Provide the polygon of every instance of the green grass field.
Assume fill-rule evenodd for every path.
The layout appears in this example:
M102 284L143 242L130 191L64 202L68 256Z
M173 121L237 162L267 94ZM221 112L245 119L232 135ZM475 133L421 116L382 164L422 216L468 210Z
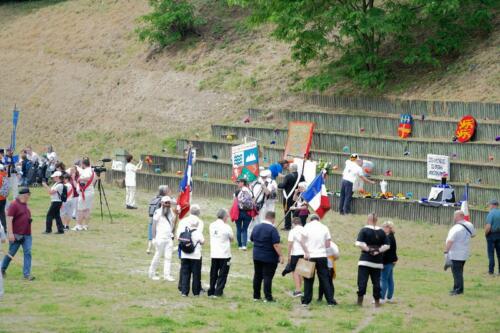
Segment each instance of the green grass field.
M447 227L396 221L398 246L400 260L395 270L397 304L385 305L379 309L374 309L368 296L363 309L355 306L358 249L353 245L358 231L364 223L365 216L342 217L335 213L328 213L327 223L341 251L336 283L336 298L340 305L334 308L314 303L308 310L301 307L300 300L289 297L293 284L290 276L283 278L280 274L275 277L273 291L278 302L274 304L254 303L252 299L252 252L240 252L233 244L233 260L224 298L210 300L207 296L181 298L177 290L177 282L150 281L146 276L151 256L146 254L147 226L147 202L153 193L139 193L139 211L128 211L123 208L124 194L122 189L107 188L115 223L101 222L96 210L89 231L79 233L71 232L63 236L42 235L45 214L50 199L42 190L35 190L32 196L31 206L34 217L33 272L37 279L33 283L22 280L22 252L19 253L9 269L5 283L6 295L0 303L0 332L353 332L500 332L500 326L500 277L488 277L485 239L481 233L473 240L473 254L465 267L465 295L457 297L447 296L452 284L451 273L442 270L442 250L447 231ZM206 227L213 219L217 208L229 206L230 201L199 199ZM208 284L209 258L209 245L203 247L204 258L202 282ZM175 258L173 264L174 276L178 278L179 261ZM283 249L286 235L282 234Z

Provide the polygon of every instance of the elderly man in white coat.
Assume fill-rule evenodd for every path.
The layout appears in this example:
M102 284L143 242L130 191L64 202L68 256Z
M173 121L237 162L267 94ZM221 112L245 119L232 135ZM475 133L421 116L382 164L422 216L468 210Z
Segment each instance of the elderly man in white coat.
M450 262L451 260L451 268L453 275L454 283L453 288L450 292L451 297L452 296L463 294L464 290L463 271L466 260L470 257L470 239L476 235L476 231L472 223L465 221L464 211L457 210L454 214L454 225L449 232L446 241L445 250L444 252Z
M157 209L153 217L153 224L152 229L153 243L156 250L149 269L149 277L154 280L159 280L160 278L156 273L161 257L164 257L164 272L163 276L164 280L171 282L176 280L171 276L171 263L173 247L173 235L177 219L177 212L171 208L171 198L165 195L161 200L162 205L161 208Z

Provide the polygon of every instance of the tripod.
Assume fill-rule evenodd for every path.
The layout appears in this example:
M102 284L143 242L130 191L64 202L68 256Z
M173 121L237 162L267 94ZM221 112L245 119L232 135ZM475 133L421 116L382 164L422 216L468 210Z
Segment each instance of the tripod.
M104 197L104 202L105 202L108 213L110 219L110 223L113 223L113 220L111 212L109 206L105 191L104 186L101 181L100 174L97 174L98 178L96 183L98 190L99 194L100 208L101 221L103 221L103 215L104 217L103 208L103 202L102 198Z

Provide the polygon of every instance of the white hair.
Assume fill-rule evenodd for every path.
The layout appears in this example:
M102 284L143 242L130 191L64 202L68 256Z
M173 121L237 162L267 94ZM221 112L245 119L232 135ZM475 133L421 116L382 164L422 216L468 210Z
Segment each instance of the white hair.
M201 210L199 205L195 204L193 204L192 206L191 204L190 212L192 215L199 216L201 214Z
M290 172L294 172L298 171L298 165L294 163L292 163L289 167Z

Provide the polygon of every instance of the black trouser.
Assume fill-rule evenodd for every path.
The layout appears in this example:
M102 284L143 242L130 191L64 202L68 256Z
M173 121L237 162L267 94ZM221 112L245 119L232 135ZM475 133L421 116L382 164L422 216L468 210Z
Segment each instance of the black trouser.
M199 295L201 290L201 259L181 259L181 293L188 296L190 289L190 285L191 277L192 275L192 291L195 296Z
M294 205L293 194L291 197L287 199L283 198L283 205L285 217L285 228L289 230L291 229L292 223L292 216L293 214L291 210L288 214L289 209Z
M210 281L210 287L208 291L208 296L222 296L223 292L227 279L228 274L230 269L230 262L231 258L226 258L222 259L218 258L211 258Z
M454 280L453 291L459 293L463 293L464 291L463 271L465 263L465 261L462 261L452 260L452 264L451 268Z
M364 296L366 293L368 278L370 277L372 282L373 288L373 297L375 300L379 300L381 295L381 288L380 281L381 273L382 269L364 266L358 266L358 296Z
M3 226L5 233L7 233L6 216L5 212L6 202L7 201L5 198L4 200L0 200L0 217L1 225ZM6 178L5 181L7 181Z
M333 304L333 293L331 280L326 256L321 258L311 258L308 260L315 263L316 269L316 273L318 276L320 286L323 290L328 304ZM311 279L304 278L304 295L302 299L302 304L308 304L311 302L313 294L313 287L315 278L314 275Z
M493 232L495 233L491 233L486 237L487 245L487 251L489 264L489 268L488 269L490 274L494 274L495 260L495 252L496 250L496 254L498 263L498 271L500 274L500 232Z
M272 282L275 272L277 268L277 263L268 263L257 260L254 260L254 267L253 290L253 295L254 299L261 299L261 286L263 280L264 288L264 295L267 300L272 300Z
M339 213L344 214L350 214L351 212L351 204L353 192L353 183L350 182L345 180L342 180L341 187L340 199L339 204Z
M59 233L63 233L64 232L64 228L60 215L60 211L62 204L62 202L58 201L60 202L52 202L47 213L46 220L46 232L52 232L52 223L55 218L56 221L56 225Z
M328 268L329 274L329 283L332 289L332 294L334 299L335 291L335 290L333 282L333 276L334 272L333 268ZM324 295L325 295L324 288L323 290L322 286L320 282L318 293L318 300L320 301L322 300Z

